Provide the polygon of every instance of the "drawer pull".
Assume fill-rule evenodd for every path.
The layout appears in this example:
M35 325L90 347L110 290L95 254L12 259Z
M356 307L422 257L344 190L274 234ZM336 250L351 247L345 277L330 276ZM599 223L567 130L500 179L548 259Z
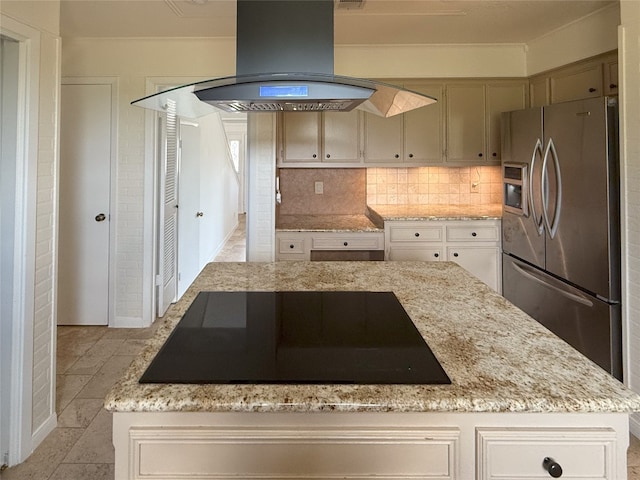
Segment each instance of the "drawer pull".
M587 90L591 93L593 93L597 91L597 89L592 87Z
M420 235L419 231L418 233L417 231L414 235L416 236L414 237L419 237Z
M611 83L609 86L610 89L614 89L617 88L617 84Z
M345 247L348 246L348 242L345 241L343 244Z
M434 253L434 257L437 258L439 257L439 253Z
M294 249L296 247L292 244L290 244L289 247L290 249Z
M458 257L460 255L456 252L454 253L453 254L454 257Z
M314 158L317 158L317 154L313 154L312 157L312 158L316 159Z
M400 156L399 154L395 154L394 156L397 160Z
M477 234L476 232L472 232L471 234L474 238L475 236L476 238Z
M544 457L542 467L548 472L550 476L554 478L558 478L562 476L563 471L561 466L550 457Z

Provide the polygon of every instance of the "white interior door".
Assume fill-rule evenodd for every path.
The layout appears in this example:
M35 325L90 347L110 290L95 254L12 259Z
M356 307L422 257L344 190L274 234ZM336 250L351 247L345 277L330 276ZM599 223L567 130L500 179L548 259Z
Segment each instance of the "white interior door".
M111 180L112 145L112 84L63 84L61 88L60 192L59 215L58 298L58 325L107 325L109 317L110 184Z
M161 165L159 183L160 198L158 244L158 274L157 316L162 317L169 307L177 298L177 245L178 223L178 181L179 177L178 162L178 120L175 110L175 103L169 100L165 117L160 121L160 136L161 152L160 159Z
M178 291L177 298L181 297L200 272L199 248L200 240L200 223L204 214L200 205L200 128L196 123L180 121L179 189L178 246Z

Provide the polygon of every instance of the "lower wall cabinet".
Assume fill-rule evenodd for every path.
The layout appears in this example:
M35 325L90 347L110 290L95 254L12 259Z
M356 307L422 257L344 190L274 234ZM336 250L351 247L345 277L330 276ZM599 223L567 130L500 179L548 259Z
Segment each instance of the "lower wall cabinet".
M384 232L276 232L276 261L291 260L383 260L384 254Z
M500 220L438 221L385 221L385 259L393 261L452 261L457 263L495 290L501 294L501 265Z
M629 439L627 414L461 413L439 412L409 413L294 413L116 412L113 417L113 441L115 448L115 478L135 480L168 479L360 479L515 480L557 478L579 479L620 480L626 478L626 451Z

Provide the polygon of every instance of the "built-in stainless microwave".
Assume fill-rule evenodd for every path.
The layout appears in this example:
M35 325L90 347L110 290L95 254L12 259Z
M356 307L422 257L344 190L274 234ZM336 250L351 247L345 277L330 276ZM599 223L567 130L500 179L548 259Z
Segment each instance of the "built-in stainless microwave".
M528 217L528 167L526 163L503 163L503 209L508 212Z

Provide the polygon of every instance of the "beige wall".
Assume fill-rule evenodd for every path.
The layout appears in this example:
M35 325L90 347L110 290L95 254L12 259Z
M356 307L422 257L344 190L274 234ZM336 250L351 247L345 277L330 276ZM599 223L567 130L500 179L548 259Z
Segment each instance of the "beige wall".
M527 47L526 64L527 77L541 72L569 64L587 58L614 50L618 48L617 28L620 23L620 5L616 3L609 7L557 29L528 43Z

